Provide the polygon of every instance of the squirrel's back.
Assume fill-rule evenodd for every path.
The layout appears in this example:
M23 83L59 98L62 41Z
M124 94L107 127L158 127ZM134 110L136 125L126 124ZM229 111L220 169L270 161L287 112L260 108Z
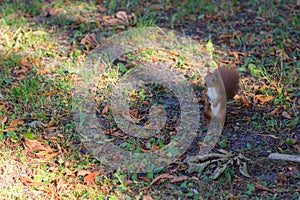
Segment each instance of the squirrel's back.
M227 101L233 98L238 91L239 89L239 78L240 78L239 74L237 70L233 69L220 68L218 70L222 78L226 92L226 97Z

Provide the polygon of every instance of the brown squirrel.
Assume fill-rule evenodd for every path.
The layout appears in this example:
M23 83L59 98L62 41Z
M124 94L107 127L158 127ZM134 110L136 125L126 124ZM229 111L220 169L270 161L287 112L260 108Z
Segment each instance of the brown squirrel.
M218 69L213 72L208 72L206 77L204 78L207 88L205 92L204 99L205 103L204 114L207 120L206 124L209 124L212 117L215 116L219 123L221 128L223 127L226 115L226 102L232 99L238 91L239 87L239 74L237 70L233 69ZM223 83L224 84L220 83L221 79L218 76L218 71L222 79ZM224 85L224 90L223 88Z

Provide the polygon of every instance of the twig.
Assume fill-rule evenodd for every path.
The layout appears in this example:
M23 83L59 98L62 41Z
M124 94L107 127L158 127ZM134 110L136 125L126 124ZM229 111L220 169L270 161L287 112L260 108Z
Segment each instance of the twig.
M294 155L284 154L276 153L273 153L269 154L268 158L272 159L283 160L287 161L298 162L300 163L300 155Z

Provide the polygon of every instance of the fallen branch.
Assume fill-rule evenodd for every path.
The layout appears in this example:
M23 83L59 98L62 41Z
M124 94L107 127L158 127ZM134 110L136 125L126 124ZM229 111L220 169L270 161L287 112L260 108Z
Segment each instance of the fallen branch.
M273 153L269 154L268 158L273 159L282 160L294 162L299 162L300 164L300 155L294 155L284 154L276 153Z

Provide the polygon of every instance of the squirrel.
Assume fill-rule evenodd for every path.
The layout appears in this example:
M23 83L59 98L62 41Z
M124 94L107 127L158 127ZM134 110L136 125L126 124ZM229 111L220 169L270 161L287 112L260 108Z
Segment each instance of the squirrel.
M204 115L207 120L205 124L209 124L212 117L215 116L219 122L220 128L223 128L225 120L227 108L226 105L227 101L231 100L237 93L239 89L239 80L240 76L237 70L233 69L220 68L215 70L214 72L208 72L205 78L204 78L207 88L204 95L205 108L204 109ZM218 72L219 72L223 82L223 85L220 81L222 80L219 77ZM225 94L223 93L225 90Z

